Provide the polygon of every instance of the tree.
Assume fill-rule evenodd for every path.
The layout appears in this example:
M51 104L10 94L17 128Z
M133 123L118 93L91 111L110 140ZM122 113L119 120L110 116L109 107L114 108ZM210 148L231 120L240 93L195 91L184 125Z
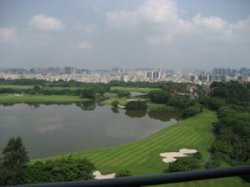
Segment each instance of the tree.
M190 99L186 97L180 96L182 97L178 96L173 96L169 99L168 104L169 105L173 107L177 108L181 110L183 110L189 107L192 103Z
M2 167L4 171L3 176L3 181L0 183L7 184L18 184L22 183L23 179L23 173L25 165L28 161L29 159L21 138L19 137L15 138L13 137L9 139L9 140L6 147L3 150L2 154L3 156L1 166Z
M193 116L201 112L202 112L202 106L198 104L191 106L186 109L182 112L182 117L185 119L189 117Z
M163 104L166 104L169 100L171 96L169 93L170 92L159 90L152 90L154 91L150 91L148 95L149 99L150 97L151 102Z
M95 99L95 93L94 89L84 89L83 91L82 89L80 95L82 98Z
M33 89L37 94L40 90L40 86L38 85L35 85L34 84Z
M115 101L112 102L112 107L117 108L119 103L116 99Z
M129 91L119 91L118 93L117 91L117 96L121 98L121 97L125 97L129 98L131 95Z
M146 110L147 109L147 105L145 101L130 101L126 103L126 109L129 110Z
M201 167L200 163L200 159L196 158L197 157L187 156L189 157L178 158L177 161L173 162L169 164L169 171L173 172L186 171L190 170L199 169Z
M95 168L95 167L93 163L87 159L85 158L73 159L70 155L69 157L53 160L49 160L45 162L42 162L38 161L33 164L27 166L24 173L25 177L25 183L37 183L54 182L58 182L78 180L82 180L93 179L92 171L93 172Z

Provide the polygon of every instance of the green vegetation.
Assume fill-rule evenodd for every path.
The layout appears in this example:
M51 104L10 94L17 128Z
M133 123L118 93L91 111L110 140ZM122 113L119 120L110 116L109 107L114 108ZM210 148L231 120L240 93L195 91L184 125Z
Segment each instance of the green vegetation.
M149 91L156 90L162 90L160 89L170 92L176 92L174 91L182 92L186 92L189 85L190 84L184 83L166 82L132 82L116 81L112 81L108 83L111 87L117 86L122 87L126 87L123 89L129 88L127 87L134 88L146 88L148 89L144 91L147 92L149 92L148 88L152 88L153 89ZM126 90L129 91L136 91L136 90Z
M33 164L27 165L25 169L24 170L24 184L31 183L39 183L58 182L78 180L82 180L93 179L93 177L92 172L93 172L95 168L94 164L89 161L89 160L84 158L78 159L73 159L70 157L66 157L68 158L64 158L56 160L51 160L44 162L40 162L38 161Z
M21 138L17 137L18 138L10 138L8 142L6 147L3 150L2 154L2 158L0 161L0 185L4 185L19 184L23 182L24 180L24 172L25 166L29 159Z
M21 89L22 90L27 89L31 89L34 87L31 85L0 85L0 89L4 89L8 88L15 89Z
M147 102L147 108L151 111L166 111L168 112L179 111L173 107L165 105L166 104L156 104L158 103Z
M132 176L132 175L131 171L130 171L126 169L122 170L120 170L120 171L116 173L116 177L123 177Z
M120 104L119 105L125 106L128 100L127 98L112 97L111 98L104 100L103 103L108 105L112 105L113 102L116 101Z
M201 162L201 158L202 158L200 153L198 152L193 155L190 155L187 157L178 158L176 161L169 164L169 171L172 172L188 171L191 170L200 169L202 167Z
M211 133L212 125L216 120L216 116L214 112L208 111L207 110L195 116L180 122L173 126L162 130L142 140L127 144L114 147L95 150L87 152L79 152L70 154L74 159L86 158L90 159L95 164L97 169L103 172L119 172L122 170L129 170L135 175L155 174L165 171L168 167L168 165L162 162L159 153L169 151L176 151L182 148L195 148L200 152L202 156L201 162L203 166L208 158L208 150L214 140L214 137ZM171 186L175 187L196 186L222 187L226 185L228 187L245 186L239 178L235 177L231 178L207 180L167 185L160 185L163 186ZM67 157L68 153L66 155L41 159L38 160L50 160Z
M81 90L80 94L81 98L86 98L95 100L94 99L96 98L96 94L94 90L92 89L83 89L85 90Z
M103 172L115 172L120 176L128 176L132 173L136 175L159 173L165 171L182 171L206 167L207 168L230 166L250 163L250 138L249 140L250 128L250 84L243 84L236 82L222 83L213 83L210 88L210 92L206 92L202 87L196 87L197 91L203 94L196 100L192 99L188 96L182 95L178 95L178 92L186 93L190 85L183 83L168 83L164 82L154 83L139 82L135 83L131 82L113 81L107 84L97 83L81 83L73 81L68 82L62 81L50 82L39 80L21 80L9 81L0 80L0 103L4 104L23 103L64 103L79 102L79 106L85 110L93 110L96 105L94 100L102 101L105 104L112 105L115 112L119 112L117 109L120 105L125 106L127 110L125 114L132 117L142 117L146 115L146 109L150 110L148 115L158 118L157 112L170 112L177 111L181 112L183 118L188 118L171 127L162 130L142 140L127 144L114 147L85 152L72 153L70 159L68 153L62 156L39 159L46 162L35 162L34 160L26 167L26 175L30 182L47 182L46 177L56 173L55 177L52 181L60 181L71 180L70 175L75 181L84 175L75 175L70 172L70 164L75 166L74 172L79 173L83 168L82 163L88 162L87 158L96 165L97 168ZM175 162L169 165L162 162L159 153L169 151L176 151L182 148L193 148L198 150L201 154L199 158L193 155L179 159ZM243 186L241 179L236 177L229 179L220 179L168 185L169 186ZM139 92L148 93L144 96L140 96L135 99L130 99L130 92ZM9 176L14 176L13 181L17 180L16 175L5 169L0 170L0 179L3 172L7 172ZM91 178L93 175L85 175L84 179ZM88 174L94 168L89 166ZM216 111L216 113L205 109L203 107ZM69 173L70 176L65 174L62 168ZM93 100L90 102L80 102L86 100ZM218 117L218 122L215 124L217 120L215 113ZM167 115L162 120L168 119ZM4 162L1 162L2 169ZM24 165L19 165L20 169ZM212 135L214 130L215 136ZM17 179L21 181L24 179Z
M169 92L165 91L157 90L153 91L150 91L148 95L148 96L151 101L151 102L161 104L167 104L171 96Z
M225 83L226 82L213 82L213 84L211 86L211 96L220 98L225 99L226 102L230 104L234 104L238 105L249 106L250 104L250 83L246 83L244 84L234 81L233 81Z
M25 103L66 103L79 102L84 100L77 96L55 95L39 95L21 94L0 94L0 103L2 104L6 104Z
M147 105L145 101L130 101L126 103L126 109L129 110L146 110L147 109Z
M211 158L205 167L209 168L220 167L225 163L232 166L237 165L246 164L250 163L250 121L250 110L249 106L250 90L250 84L241 84L237 82L232 82L225 83L213 83L211 86L211 93L206 97L200 98L200 102L205 106L209 108L217 111L218 121L215 126L214 129L215 136L216 138L210 150L211 152Z
M211 150L214 156L214 161L218 163L217 159L225 161L231 165L250 164L250 136L249 138L250 130L250 112L241 112L234 110L229 107L223 107L218 110L218 122L215 128L216 138Z
M183 110L182 114L182 118L185 119L189 117L193 116L200 113L201 111L202 113L203 108L200 104L196 103L198 104L195 104L191 106L190 106L184 110Z
M0 161L0 185L12 185L21 184L40 183L57 182L77 180L82 180L93 179L92 173L95 168L94 164L87 159L83 158L79 159L73 159L70 157L54 160L50 160L43 162L38 161L33 164L27 164L29 157L28 159L27 153L20 137L15 138L10 138L7 145L4 149L2 153L2 158Z
M147 93L154 90L160 90L160 88L149 88L145 87L147 88L143 87L129 87L117 86L113 86L112 88L111 86L111 91L123 91L134 92L138 92Z

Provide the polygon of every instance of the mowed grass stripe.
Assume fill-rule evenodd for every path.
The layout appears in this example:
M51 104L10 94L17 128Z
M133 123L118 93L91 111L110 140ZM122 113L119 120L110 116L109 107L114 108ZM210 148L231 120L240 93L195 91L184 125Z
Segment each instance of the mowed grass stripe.
M142 160L144 163L144 158L149 154L157 150L157 155L159 155L159 151L162 150L168 151L167 149L171 147L175 148L175 150L168 150L171 151L177 151L183 147L179 147L183 144L186 145L191 145L197 140L197 135L201 137L193 128L197 127L188 126L185 122L190 120L190 119L179 123L171 127L164 129L153 135L145 139L134 144L129 144L126 146L116 147L112 150L108 149L102 153L102 151L99 153L93 154L90 153L88 156L92 161L98 162L98 166L102 162L106 164L115 165L129 165L132 163L142 163L137 161ZM92 160L91 158L92 154L93 156ZM99 157L95 155L99 155Z

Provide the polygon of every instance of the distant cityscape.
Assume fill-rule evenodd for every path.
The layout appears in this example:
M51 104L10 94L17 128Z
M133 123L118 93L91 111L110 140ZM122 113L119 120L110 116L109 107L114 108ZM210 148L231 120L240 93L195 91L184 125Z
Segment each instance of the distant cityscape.
M57 80L71 81L72 80L82 82L98 82L107 83L113 80L119 80L127 82L129 81L134 82L138 81L155 82L164 81L181 82L185 82L199 84L210 84L214 81L230 81L232 80L244 82L250 82L250 69L244 67L239 69L223 68L214 68L210 71L192 70L168 70L164 69L142 68L135 69L123 68L115 68L107 70L97 70L81 69L74 67L48 67L46 68L32 68L28 69L20 68L0 68L0 79L12 80L19 79L40 79L50 81L59 81Z

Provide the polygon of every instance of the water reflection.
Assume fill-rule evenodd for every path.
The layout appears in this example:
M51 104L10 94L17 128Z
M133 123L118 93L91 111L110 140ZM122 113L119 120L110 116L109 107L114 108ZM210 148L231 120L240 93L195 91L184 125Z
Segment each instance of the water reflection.
M116 107L112 107L111 110L113 113L119 113L119 109Z
M147 112L146 110L126 110L125 114L130 117L133 118L141 118L145 116Z
M82 101L84 102L80 102L76 104L78 106L83 110L91 111L95 110L96 106L96 102L94 101Z
M34 126L35 133L36 132L40 133L42 134L52 132L57 130L63 127L62 123L60 119L50 119L52 120L48 119L50 120L42 120L40 124L39 121Z
M33 103L35 104L28 103L29 106L35 109L39 108L40 106L40 104L37 104Z

